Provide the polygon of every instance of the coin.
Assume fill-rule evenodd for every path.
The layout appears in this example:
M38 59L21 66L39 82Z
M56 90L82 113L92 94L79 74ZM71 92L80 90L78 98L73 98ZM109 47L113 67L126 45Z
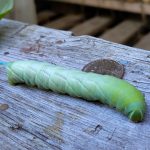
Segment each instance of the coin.
M87 64L83 67L82 71L89 72L93 72L99 74L106 75L110 75L114 76L118 78L123 78L125 70L124 67L125 66L113 60L107 59L99 59L101 60L96 60L91 62Z

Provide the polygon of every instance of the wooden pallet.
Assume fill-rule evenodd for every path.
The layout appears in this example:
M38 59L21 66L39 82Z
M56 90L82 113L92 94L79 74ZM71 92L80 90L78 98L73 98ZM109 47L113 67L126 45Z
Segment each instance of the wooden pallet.
M126 80L138 88L145 96L145 98L147 109L143 122L139 123L133 123L120 113L100 103L88 102L82 99L60 94L50 91L45 91L34 87L22 86L24 85L13 86L8 84L7 75L6 71L4 67L0 67L0 101L9 105L9 109L5 111L0 111L0 149L3 150L81 150L149 150L150 146L150 80L150 52L129 47L118 44L114 44L100 39L87 36L80 36L78 37L72 36L70 32L45 28L34 25L30 25L3 19L0 22L1 47L0 54L1 61L11 62L18 60L37 60L51 63L68 68L81 69L86 64L93 60L103 58L112 59L124 64L125 70L125 75L124 79Z
M150 50L150 32L147 34L142 38L141 39L140 41L135 44L135 47L140 48L147 50Z
M108 9L121 11L125 11L135 13L139 13L146 14L150 15L150 5L149 3L145 3L147 0L144 2L145 1L140 2L142 1L136 1L130 0L132 1L118 0L50 0L52 1L63 2L67 2L67 3L83 5L88 6L96 7Z
M82 15L68 14L70 15L66 15L60 18L53 21L54 22L49 22L44 25L47 27L59 29L67 29L71 27L76 23L77 23L82 20L83 20L84 16Z
M109 17L103 17L97 16L95 17L94 17L84 21L83 23L78 24L70 30L76 35L94 35L98 32L102 32L112 21L113 19Z
M81 14L75 14L59 15L56 13L48 11L45 12L40 12L38 21L40 22L43 20L45 20L44 26L57 29L62 29L72 31L74 35L89 35L94 36L113 42L138 47L144 49L150 50L149 34L145 36L145 33L141 33L145 26L142 24L141 20L125 19L121 20L120 22L116 22L115 18L113 18L109 16L94 16L89 18L83 16L85 15ZM43 18L40 17L44 14ZM52 17L55 16L55 18Z
M56 16L57 14L54 12L48 10L44 10L46 11L43 11L39 13L38 14L37 19L38 17L38 22L39 24L47 22L48 20Z
M125 20L123 21L114 27L108 30L102 35L101 34L100 38L110 41L117 43L119 43L123 44L128 42L132 37L136 35L141 28L142 27L142 23L138 21L130 20Z

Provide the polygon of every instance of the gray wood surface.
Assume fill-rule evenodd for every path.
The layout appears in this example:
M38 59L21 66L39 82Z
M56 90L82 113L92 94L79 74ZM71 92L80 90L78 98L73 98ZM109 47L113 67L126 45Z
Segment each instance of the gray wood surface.
M30 59L46 61L69 68L76 68L80 69L90 61L101 58L113 59L125 65L126 71L124 79L125 79L134 85L144 93L145 95L147 106L147 110L144 121L140 123L134 123L128 120L128 118L120 113L102 104L89 102L76 98L65 95L61 95L50 91L43 91L36 88L32 88L22 85L12 86L8 84L6 74L6 69L0 66L0 103L7 103L10 107L5 111L0 111L0 149L5 150L24 150L28 149L43 150L59 149L66 150L119 150L125 149L126 150L148 150L150 147L150 69L150 52L113 43L103 40L88 36L73 37L71 32L64 31L45 28L34 25L29 25L17 22L6 20L2 20L0 23L0 61L10 61Z

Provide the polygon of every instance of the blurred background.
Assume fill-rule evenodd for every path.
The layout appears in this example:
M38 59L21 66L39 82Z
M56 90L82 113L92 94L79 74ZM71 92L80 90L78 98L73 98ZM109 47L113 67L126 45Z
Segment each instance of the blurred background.
M124 44L129 46L136 47L148 50L150 50L150 16L149 18L150 12L150 0L15 0L15 4L13 12L9 16L9 18L16 20L33 24L37 24L45 27L72 31L74 35L89 35L93 36L117 43Z

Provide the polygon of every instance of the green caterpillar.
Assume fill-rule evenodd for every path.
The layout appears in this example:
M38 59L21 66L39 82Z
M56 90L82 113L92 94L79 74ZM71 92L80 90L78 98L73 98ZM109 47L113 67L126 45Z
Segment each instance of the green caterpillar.
M80 97L87 100L94 101L99 101L112 107L114 107L121 112L128 116L129 119L135 122L143 121L145 110L146 110L146 106L143 94L133 86L127 82L123 80L107 75L101 75L94 73L88 73L73 69L71 70L44 62L32 61L15 61L17 62L8 63L7 68L9 82L12 84L24 83L30 86L36 86L41 89L50 90L61 93L68 94L75 97Z

